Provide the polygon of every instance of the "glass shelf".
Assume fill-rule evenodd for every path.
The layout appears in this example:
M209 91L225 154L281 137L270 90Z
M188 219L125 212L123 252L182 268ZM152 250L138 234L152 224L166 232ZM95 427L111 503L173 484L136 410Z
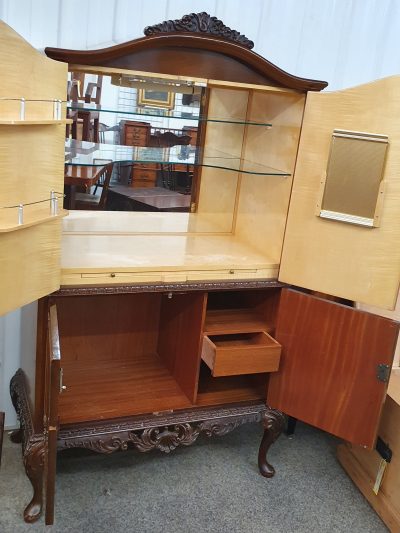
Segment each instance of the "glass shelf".
M217 150L207 149L205 156L201 150L188 146L176 146L168 148L150 147L134 147L121 145L101 144L67 139L65 146L65 163L76 166L103 166L109 162L132 163L157 163L161 165L180 164L209 167L219 169L238 171L249 174L262 175L269 175L287 177L290 173L260 164L256 162L244 160L239 157Z
M264 122L250 121L239 119L233 119L213 117L175 110L167 110L159 108L146 108L136 107L129 111L119 109L117 110L102 106L90 103L72 102L67 102L67 110L78 111L87 111L111 113L121 115L125 115L146 117L170 118L197 121L218 122L222 123L248 125L257 126L272 127L271 123Z
M59 207L59 200L64 199L64 194L52 191L47 198L29 202L12 205L0 205L0 233L12 231L35 225L64 216L68 213Z
M0 126L8 126L12 125L19 126L29 126L36 125L40 126L47 125L63 125L72 124L72 120L68 119L47 119L39 120L41 119L29 120L31 119L25 120L6 120L0 119Z
M67 124L63 118L63 109L65 117L65 102L59 99L50 99L14 98L0 97L0 124L7 125L19 125L24 124L28 125L37 124Z

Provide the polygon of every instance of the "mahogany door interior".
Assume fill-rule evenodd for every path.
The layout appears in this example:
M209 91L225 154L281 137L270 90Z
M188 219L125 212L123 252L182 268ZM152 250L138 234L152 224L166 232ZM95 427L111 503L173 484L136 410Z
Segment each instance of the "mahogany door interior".
M377 377L379 365L387 365L391 367L399 328L399 324L392 320L289 289L283 289L279 308L275 338L283 346L279 371L270 375L267 401L270 406L298 419L353 443L369 447L374 447L378 423L387 385Z

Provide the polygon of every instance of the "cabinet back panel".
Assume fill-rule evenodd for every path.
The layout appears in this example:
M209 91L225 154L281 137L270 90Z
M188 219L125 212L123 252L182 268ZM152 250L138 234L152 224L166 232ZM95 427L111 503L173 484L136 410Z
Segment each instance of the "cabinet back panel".
M282 249L285 226L296 159L305 102L305 95L299 94L281 94L263 93L255 91L252 96L248 119L258 121L272 123L272 128L268 129L260 126L247 126L243 156L247 161L255 161L259 163L292 174L287 177L273 176L241 175L240 196L237 209L235 235L262 253L267 253L273 262L279 263Z
M237 375L213 378L210 370L203 361L201 367L198 393L196 403L197 406L217 405L227 403L255 400L264 400L266 396L268 374Z
M57 305L62 361L80 360L89 361L99 361L130 358L156 352L159 323L159 317L161 294L133 294L131 295L121 295L62 297L57 299Z
M212 215L218 229L224 232L231 232L236 205L239 182L239 173L235 171L220 170L212 168L202 167L197 213ZM219 122L207 122L206 127L204 149L204 158L227 154L231 157L240 158L242 154L243 140L245 125ZM209 93L208 115L220 119L228 119L240 121L246 118L248 103L248 91L243 91L226 89L210 88Z

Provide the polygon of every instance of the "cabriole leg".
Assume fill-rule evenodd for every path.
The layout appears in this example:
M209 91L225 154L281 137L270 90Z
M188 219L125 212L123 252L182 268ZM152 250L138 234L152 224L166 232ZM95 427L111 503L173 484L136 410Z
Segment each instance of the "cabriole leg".
M285 417L280 411L269 409L263 414L262 421L264 432L259 450L258 459L258 464L260 472L263 476L269 478L274 476L275 472L274 468L267 460L267 454L271 445L275 442L282 432L284 427Z
M24 510L24 521L30 523L35 522L40 516L42 511L43 495L43 475L45 451L45 443L43 435L33 435L27 444L24 453L24 464L26 473L33 487L33 496L30 502Z
M33 487L33 496L30 502L24 511L24 518L26 522L34 522L40 517L42 509L43 491L43 482L44 462L46 446L45 436L40 433L35 433L31 411L27 393L26 379L23 372L20 368L12 378L10 384L10 392L11 398L20 422L20 429L11 433L11 441L18 443L22 443L22 452L24 465L26 473Z

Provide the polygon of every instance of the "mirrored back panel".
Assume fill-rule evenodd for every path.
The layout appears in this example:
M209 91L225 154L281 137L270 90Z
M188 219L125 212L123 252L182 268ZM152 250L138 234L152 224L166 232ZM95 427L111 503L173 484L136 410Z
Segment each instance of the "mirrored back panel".
M106 75L78 70L69 73L67 111L73 123L67 130L65 157L65 181L67 198L66 205L69 209L89 209L106 196L103 209L119 211L158 211L189 212L196 209L194 193L198 176L199 119L201 104L205 89L192 82L180 83L176 81L119 74ZM109 180L100 179L102 167L112 163L112 173Z
M138 225L133 222L126 231L182 233L234 233L243 175L258 179L258 194L276 187L276 181L284 180L292 174L292 165L273 157L269 144L271 139L268 131L274 126L269 120L270 108L267 101L272 98L282 98L283 107L287 107L287 94L270 93L268 87L260 89L238 84L233 87L215 87L206 80L193 79L110 69L71 65L68 83L67 113L72 122L67 128L65 151L65 207L70 210L128 211L137 213ZM257 101L252 92L264 90L265 113L251 111ZM253 141L261 136L265 140L260 147ZM144 218L148 212L153 213L146 225ZM154 213L164 213L155 223Z

